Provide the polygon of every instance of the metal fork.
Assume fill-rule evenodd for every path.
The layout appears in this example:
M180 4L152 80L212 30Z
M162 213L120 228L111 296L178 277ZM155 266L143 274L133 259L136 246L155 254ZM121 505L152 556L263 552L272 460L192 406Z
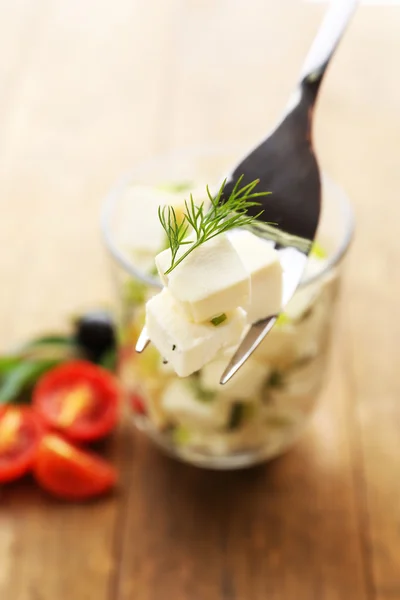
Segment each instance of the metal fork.
M299 285L316 232L320 215L321 187L319 167L313 150L311 132L314 108L321 82L336 48L357 5L359 0L333 0L322 23L305 61L299 81L280 121L270 134L231 171L224 189L224 196L228 196L239 177L243 175L243 185L259 178L258 192L263 190L273 192L262 199L263 221L276 223L277 227L271 228L259 221L254 232L274 240L283 269L283 287L282 308L286 305ZM251 326L221 377L220 383L225 384L240 368L263 340L276 322L278 315L273 315ZM144 328L135 347L137 352L142 352L150 341ZM257 213L261 207L256 207Z

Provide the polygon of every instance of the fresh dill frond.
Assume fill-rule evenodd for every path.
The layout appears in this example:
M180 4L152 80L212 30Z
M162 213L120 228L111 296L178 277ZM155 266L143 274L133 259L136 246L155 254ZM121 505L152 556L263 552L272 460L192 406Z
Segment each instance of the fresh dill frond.
M207 185L206 189L208 197L211 203L210 209L206 210L205 203L196 204L191 193L190 200L185 200L185 210L182 221L178 222L174 208L170 206L159 207L158 212L159 220L166 233L171 251L171 264L165 274L169 274L177 266L195 249L218 235L233 229L250 225L262 214L263 210L254 216L248 214L248 208L261 205L254 199L267 195L271 192L254 192L255 187L259 184L259 179L240 187L243 178L243 174L237 181L227 200L222 201L226 180L224 180L217 194L213 197ZM186 251L178 256L179 249L185 245L189 246ZM190 232L190 239L185 238Z

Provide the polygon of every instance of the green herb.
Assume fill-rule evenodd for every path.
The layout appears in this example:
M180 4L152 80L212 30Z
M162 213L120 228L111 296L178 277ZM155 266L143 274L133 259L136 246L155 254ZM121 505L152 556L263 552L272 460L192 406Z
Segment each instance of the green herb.
M327 251L323 248L319 242L315 241L314 240L310 253L310 255L322 260L327 258Z
M272 371L269 377L267 384L268 387L282 387L284 380L283 374L279 371L277 370L273 370L275 371Z
M241 424L243 420L244 416L244 404L238 402L233 404L228 425L228 430L234 430L238 428Z
M17 401L22 393L33 386L40 377L46 372L62 362L61 361L48 359L36 360L28 360L20 359L20 361L13 366L3 378L0 385L0 405Z
M226 319L227 321L227 315L224 313L222 313L222 314L218 316L211 319L211 323L215 326L217 326L224 322Z
M211 202L210 210L206 211L205 204L196 205L191 194L190 201L185 201L185 211L182 220L179 224L174 208L170 206L159 207L158 214L161 224L167 235L171 252L171 265L165 274L169 274L177 266L194 250L204 243L229 230L250 225L264 212L262 210L255 216L250 216L247 212L249 208L260 205L254 198L268 195L269 192L252 193L259 182L258 179L240 188L243 177L243 174L238 180L228 198L223 203L223 193L226 183L225 179L216 196L213 197L207 185L207 195ZM188 249L178 257L178 252L184 245L189 245ZM185 239L189 231L193 234L193 239Z
M195 394L198 401L203 402L210 402L214 400L216 396L216 392L203 387L200 383L198 377L191 377L187 379L187 384L191 387Z

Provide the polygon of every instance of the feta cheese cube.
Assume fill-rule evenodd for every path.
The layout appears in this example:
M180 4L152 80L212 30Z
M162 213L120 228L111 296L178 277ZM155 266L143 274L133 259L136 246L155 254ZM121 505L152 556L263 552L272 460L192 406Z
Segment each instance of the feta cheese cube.
M277 323L255 351L254 355L257 360L269 362L275 368L285 368L300 360L317 355L323 348L330 330L330 316L329 309L331 305L329 299L322 295L320 289L319 294L309 306L307 313L302 313L297 320L292 320L292 312L285 310L285 314L288 318L288 322ZM289 303L288 306L292 303L298 292Z
M161 279L174 297L181 305L186 314L188 319L196 323L201 323L221 314L245 305L248 301L250 290L250 280L242 261L226 235L221 234L197 247L170 274L164 275L171 263L171 252L169 248L156 256L156 263ZM181 256L186 251L188 246L182 246L177 256Z
M172 365L176 373L181 377L185 377L199 370L205 364L211 360L222 347L238 343L245 324L245 312L241 309L236 309L227 315L227 319L217 326L209 322L199 324L188 322L185 314L170 292L165 288L160 293L150 299L146 306L146 328L149 337L162 356Z
M282 269L277 252L269 242L245 230L232 231L229 237L250 276L251 288L250 302L245 308L248 315L248 322L253 323L279 313L281 309L282 299Z
M189 427L193 427L197 429L212 429L217 430L223 428L227 425L231 410L229 404L217 401L219 399L212 399L205 401L198 397L196 393L196 389L192 382L186 381L174 380L166 389L162 398L162 405L165 412L175 423Z
M229 361L225 358L218 358L210 362L203 367L200 373L200 381L202 386L206 389L215 391L228 399L232 400L253 401L255 397L261 390L268 377L270 370L268 366L260 363L253 358L251 356L234 376L224 385L220 385L220 379Z

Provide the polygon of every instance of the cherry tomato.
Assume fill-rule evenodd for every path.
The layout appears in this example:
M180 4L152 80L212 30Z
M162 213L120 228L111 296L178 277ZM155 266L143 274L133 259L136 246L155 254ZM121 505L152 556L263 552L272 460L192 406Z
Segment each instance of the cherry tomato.
M36 457L40 441L44 433L44 426L39 416L31 409L27 407L14 407L1 408L0 415L0 483L13 481L21 477L31 470Z
M39 381L34 391L33 398L33 405L38 412L49 426L61 432L72 441L81 442L89 442L103 438L115 427L118 416L118 410L120 391L115 377L107 371L87 361L72 361L56 367L44 375Z
M73 445L56 434L47 434L41 439L34 467L34 476L41 487L56 497L67 500L85 500L105 494L116 484L117 478L116 471L113 466L93 453L85 451Z

